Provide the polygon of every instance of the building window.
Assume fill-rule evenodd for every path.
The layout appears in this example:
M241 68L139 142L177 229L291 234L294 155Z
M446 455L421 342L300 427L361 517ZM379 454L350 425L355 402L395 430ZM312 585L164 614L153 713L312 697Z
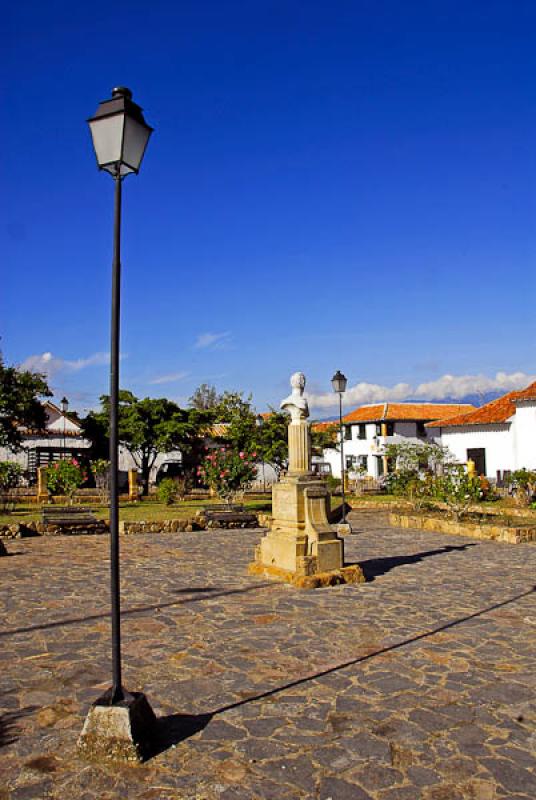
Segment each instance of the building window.
M418 421L416 425L417 429L417 436L423 438L427 436L427 432L425 426L425 422L423 421Z
M365 468L363 469L368 470L368 456L364 455L358 457L358 462L360 467Z
M357 462L357 460L356 456L347 456L345 457L346 465L345 469L348 471L352 471L352 470L354 466Z
M344 428L344 439L347 440L351 440L352 438L352 429L350 425L345 425Z
M363 440L367 439L366 438L366 426L364 423L360 423L358 427L358 439Z
M381 423L376 423L376 436L380 436L382 431Z
M386 435L389 436L393 436L395 431L395 426L394 422L387 422L386 425Z

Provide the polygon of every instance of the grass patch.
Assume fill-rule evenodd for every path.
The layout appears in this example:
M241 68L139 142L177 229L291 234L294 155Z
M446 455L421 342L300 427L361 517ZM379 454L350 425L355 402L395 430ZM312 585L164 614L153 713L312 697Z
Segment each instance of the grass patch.
M195 499L178 502L170 506L150 500L143 500L136 503L120 503L119 510L121 520L132 522L147 520L183 519L192 517L205 506L219 504L219 500L215 499ZM41 521L42 506L26 506L20 505L13 512L0 514L0 524L8 524L27 523L33 521ZM247 510L257 512L271 512L271 500L264 496L257 496L253 495L247 497L242 504ZM90 508L98 520L109 520L109 506L81 503L85 507Z

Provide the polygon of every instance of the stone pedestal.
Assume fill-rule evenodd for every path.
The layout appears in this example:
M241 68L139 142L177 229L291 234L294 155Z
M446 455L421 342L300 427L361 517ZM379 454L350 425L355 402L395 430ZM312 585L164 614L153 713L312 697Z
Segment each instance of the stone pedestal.
M138 471L134 469L130 469L128 472L128 481L129 501L135 501L139 500L138 472Z
M271 530L261 541L255 552L255 561L250 566L250 572L284 580L306 589L346 582L356 583L365 580L359 566L344 567L344 555L343 542L328 522L330 496L325 484L311 472L311 450L307 403L302 396L306 378L300 373L296 373L291 377L292 395L281 403L281 407L290 411L291 421L288 428L289 448L289 472L272 489L272 519Z
M37 470L37 501L40 503L47 502L48 500L47 480L46 473L46 467L39 467Z
M110 706L108 693L96 701L90 708L77 744L80 755L91 760L105 759L110 761L137 762L145 760L153 750L156 726L156 718L144 694L136 692L128 695L124 701Z
M273 519L271 531L263 538L256 552L256 561L267 566L272 566L294 573L298 576L312 575L318 572L340 569L344 565L343 543L328 523L327 514L329 494L324 484L311 474L294 475L290 474L273 486Z

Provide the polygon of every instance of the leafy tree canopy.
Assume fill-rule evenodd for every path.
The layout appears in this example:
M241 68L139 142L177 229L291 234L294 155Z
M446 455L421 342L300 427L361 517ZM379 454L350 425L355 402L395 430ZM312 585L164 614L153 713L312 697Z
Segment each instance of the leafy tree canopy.
M202 411L213 409L217 407L221 400L221 396L217 392L215 386L204 383L197 388L189 399L189 403L192 408Z
M45 410L39 398L52 396L44 375L5 366L0 355L0 445L15 451L21 449L22 437L22 428L42 429L45 425L46 417Z
M257 417L251 403L252 395L244 396L243 392L233 392L225 391L220 397L217 406L213 409L214 421L227 424L226 432L221 438L237 451L250 450L256 440L257 428Z
M256 450L262 460L271 465L279 476L282 471L287 469L288 465L288 431L289 417L287 413L270 408L270 413L263 418L261 424L257 427L255 443Z
M138 399L131 391L121 390L119 394L119 414L118 425L119 441L131 454L141 473L144 492L148 490L149 475L158 454L176 449L186 454L196 446L196 442L203 434L208 422L206 413L194 409L188 410L181 409L177 404L164 398L150 398ZM83 427L88 434L109 436L109 395L101 396L101 410L88 415Z

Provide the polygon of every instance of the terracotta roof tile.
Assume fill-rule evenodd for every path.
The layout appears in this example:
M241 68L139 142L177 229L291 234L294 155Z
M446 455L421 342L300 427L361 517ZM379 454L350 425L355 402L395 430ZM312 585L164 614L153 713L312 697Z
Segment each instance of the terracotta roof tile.
M344 423L359 422L390 421L431 421L474 410L474 406L466 404L420 403L383 403L361 406L343 417Z

